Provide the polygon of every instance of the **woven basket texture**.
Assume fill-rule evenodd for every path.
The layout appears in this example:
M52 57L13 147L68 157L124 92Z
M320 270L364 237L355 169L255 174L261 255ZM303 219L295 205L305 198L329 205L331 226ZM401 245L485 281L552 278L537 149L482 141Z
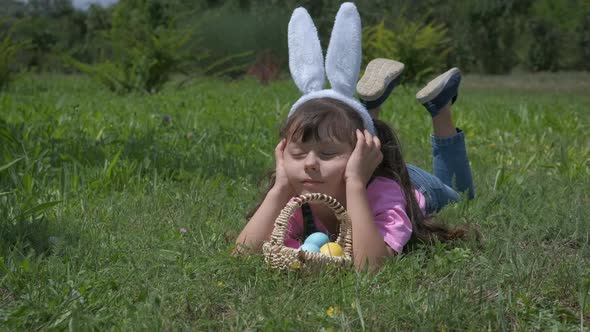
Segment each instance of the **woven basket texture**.
M263 254L266 262L270 267L282 270L318 270L328 266L349 268L352 264L352 231L350 219L344 207L337 201L333 198L327 195L319 193L310 193L296 197L290 201L286 205L281 211L275 222L270 241L263 244ZM284 243L288 222L293 213L304 204L310 202L320 202L325 204L332 209L340 224L338 236L335 242L342 247L344 252L343 256L330 256L319 253L309 252L296 249L285 246Z

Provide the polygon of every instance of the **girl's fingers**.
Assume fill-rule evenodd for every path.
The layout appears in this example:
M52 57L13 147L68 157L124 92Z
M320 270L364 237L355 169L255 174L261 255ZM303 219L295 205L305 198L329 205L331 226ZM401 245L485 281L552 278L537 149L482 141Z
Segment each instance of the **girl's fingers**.
M365 140L365 138L362 133L359 129L356 129L357 142L356 147L360 147Z
M374 137L377 137L375 136L374 136L365 129L364 131L365 133L366 143L370 150L371 149L374 147Z
M369 148L365 151L380 153L381 151L381 143L378 136L370 134L366 129L362 131L357 129L356 131L357 139L356 149L360 149Z
M276 160L281 160L283 159L283 155L286 145L286 139L281 139L281 140L277 145L275 149L275 156Z
M381 143L378 137L377 136L373 136L373 138L374 144L378 151L379 150L380 152L381 148Z
M366 144L370 146L370 145L372 141L372 136L365 128L364 133L364 135L366 143Z

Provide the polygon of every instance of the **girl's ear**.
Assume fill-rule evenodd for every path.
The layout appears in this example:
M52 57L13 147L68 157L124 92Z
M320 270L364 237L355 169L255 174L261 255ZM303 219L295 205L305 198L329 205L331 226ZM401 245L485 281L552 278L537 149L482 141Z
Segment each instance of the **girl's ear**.
M335 22L326 56L326 73L331 85L332 89L346 96L353 97L360 71L361 61L361 41L362 37L361 22L360 16L354 4L349 2L342 4L336 16Z
M295 9L293 13L288 26L289 68L294 81L302 93L305 94L323 89L325 79L323 57L322 51L316 28L309 14L303 7Z

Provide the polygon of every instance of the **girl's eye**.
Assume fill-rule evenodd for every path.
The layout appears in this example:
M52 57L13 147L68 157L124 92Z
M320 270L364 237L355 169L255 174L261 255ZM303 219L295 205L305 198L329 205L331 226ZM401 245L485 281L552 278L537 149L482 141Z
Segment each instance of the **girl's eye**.
M301 158L305 157L306 153L304 152L293 152L291 153L292 157L297 158Z
M335 152L321 152L321 155L327 157L332 157L337 155L339 153Z

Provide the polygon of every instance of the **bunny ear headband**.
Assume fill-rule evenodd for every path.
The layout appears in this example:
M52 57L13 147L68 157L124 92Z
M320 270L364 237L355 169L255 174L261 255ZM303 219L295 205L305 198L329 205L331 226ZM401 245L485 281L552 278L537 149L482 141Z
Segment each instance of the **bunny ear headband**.
M359 113L363 120L364 126L371 134L375 135L376 131L371 117L366 108L353 98L360 70L361 60L361 23L360 16L354 4L349 2L342 4L337 14L326 56L325 65L325 70L332 89L323 89L325 77L322 51L316 28L308 12L302 7L295 9L290 20L288 29L289 65L293 79L303 96L293 104L288 115L289 118L298 107L307 101L319 98L332 98L343 102L350 106Z

